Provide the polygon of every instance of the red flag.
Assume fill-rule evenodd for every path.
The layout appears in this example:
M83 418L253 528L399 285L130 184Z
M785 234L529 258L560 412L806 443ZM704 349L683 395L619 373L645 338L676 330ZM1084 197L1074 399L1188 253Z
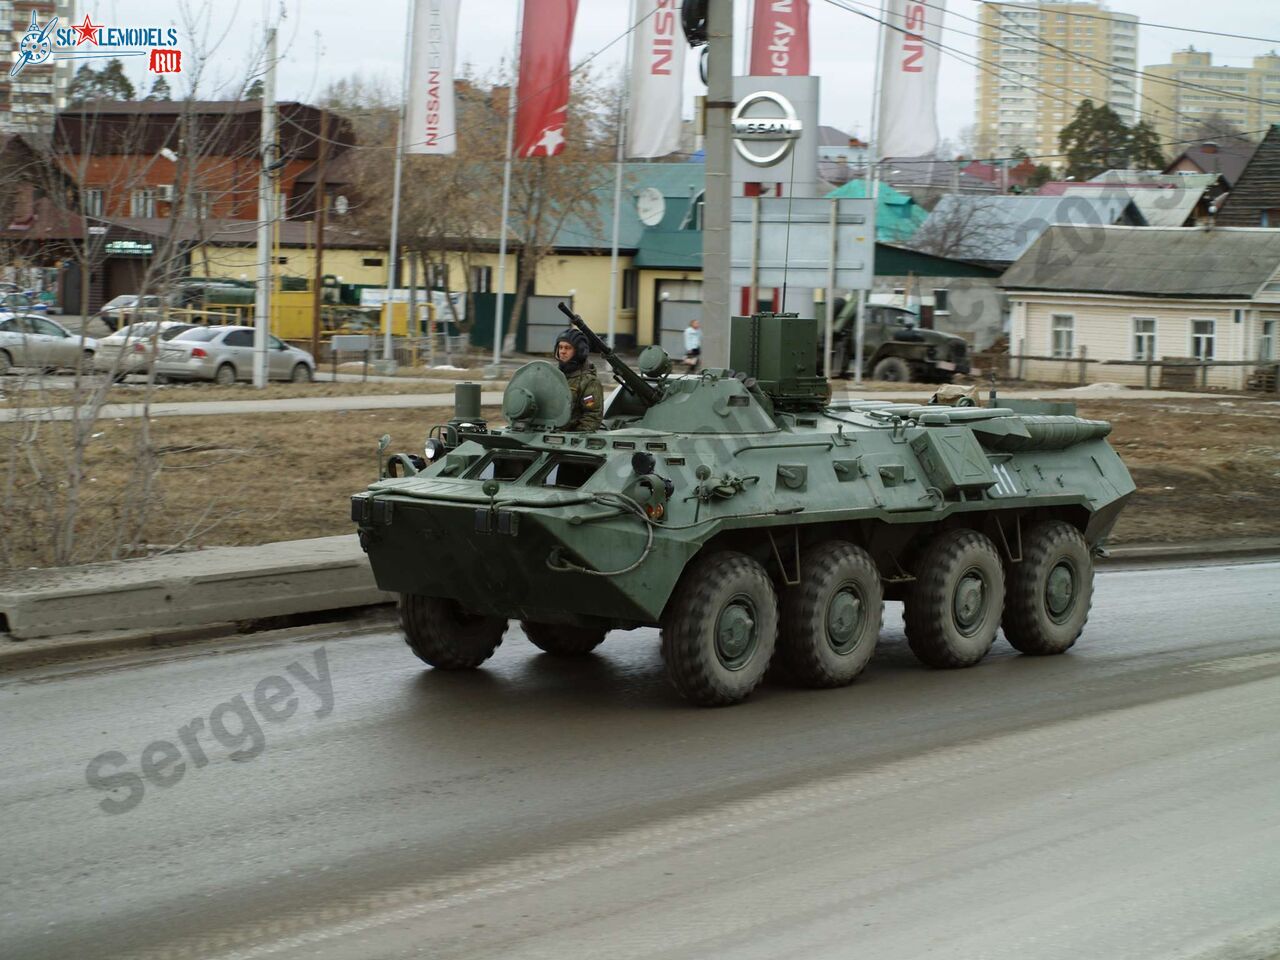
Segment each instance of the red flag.
M750 76L803 76L809 74L809 0L755 0L754 9Z
M564 149L570 86L569 55L578 0L525 0L521 43L515 142L515 152L518 157L554 156Z

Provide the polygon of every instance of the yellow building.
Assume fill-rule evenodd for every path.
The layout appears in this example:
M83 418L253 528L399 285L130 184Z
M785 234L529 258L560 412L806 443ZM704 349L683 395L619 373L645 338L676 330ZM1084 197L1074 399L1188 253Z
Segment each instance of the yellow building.
M1060 153L1057 134L1069 122L1078 104L1086 99L1109 104L1127 124L1137 120L1137 16L1109 11L1103 3L1042 1L1019 3L983 3L980 10L975 139L978 157L1008 157L1021 148L1032 156L1053 157Z
M1213 65L1211 52L1191 48L1171 54L1172 63L1146 66L1142 89L1142 117L1153 125L1163 141L1182 141L1195 137L1198 122L1213 115L1229 121L1241 131L1252 133L1266 130L1271 124L1280 122L1280 53L1274 51L1255 57L1249 67Z

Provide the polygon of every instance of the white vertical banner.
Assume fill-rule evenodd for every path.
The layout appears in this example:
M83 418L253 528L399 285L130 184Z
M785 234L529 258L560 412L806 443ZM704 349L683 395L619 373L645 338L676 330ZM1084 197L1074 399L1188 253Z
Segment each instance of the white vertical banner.
M410 74L406 113L405 152L412 154L453 154L457 147L454 87L458 16L460 0L410 0L414 5Z
M679 149L682 111L682 86L686 45L680 24L680 0L636 0L634 15L638 25L633 33L632 43L628 117L626 135L626 156L636 158L651 158L669 155Z
M877 159L891 157L919 157L932 154L939 142L937 115L937 87L941 53L939 46L944 15L945 0L925 4L919 0L885 0L881 64L881 86L876 144Z

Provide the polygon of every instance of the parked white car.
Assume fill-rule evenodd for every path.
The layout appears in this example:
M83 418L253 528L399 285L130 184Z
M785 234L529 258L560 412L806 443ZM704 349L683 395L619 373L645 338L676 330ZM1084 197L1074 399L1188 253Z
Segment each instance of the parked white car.
M14 367L33 367L47 370L60 369L91 369L98 346L96 339L75 335L60 324L44 316L30 314L0 315L0 375L6 374Z
M156 375L176 380L212 380L219 384L230 385L239 380L252 380L254 364L254 328L246 326L198 326L181 333L161 346L155 369ZM268 379L307 382L314 378L315 362L310 353L291 346L269 334L267 347Z
M132 323L99 340L94 363L94 370L120 377L133 373L145 372L153 360L157 351L156 346L172 339L185 331L192 329L196 325L174 321Z

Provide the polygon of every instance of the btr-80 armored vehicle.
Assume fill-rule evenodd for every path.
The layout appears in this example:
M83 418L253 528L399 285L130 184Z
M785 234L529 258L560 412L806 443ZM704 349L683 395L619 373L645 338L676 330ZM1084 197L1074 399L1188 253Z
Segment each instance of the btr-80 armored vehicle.
M550 654L586 654L612 630L658 625L668 674L683 696L701 705L728 705L749 696L772 663L793 682L818 687L848 685L866 667L877 642L884 598L904 600L907 639L918 659L935 668L969 667L982 660L1000 630L1024 654L1059 654L1073 645L1085 624L1092 597L1093 557L1135 485L1106 440L1110 424L1004 404L989 407L857 400L831 402L828 383L814 372L818 325L810 319L768 314L732 319L730 368L676 377L662 348L648 347L634 372L614 357L577 316L569 315L619 376L599 432L569 432L570 392L557 366L534 360L514 374L502 399L507 428L491 430L481 419L479 385L459 385L456 416L430 433L423 456L397 453L384 460L383 478L352 498L352 515L380 588L399 593L401 621L410 649L429 665L444 669L475 668L493 654L513 618L533 643Z

